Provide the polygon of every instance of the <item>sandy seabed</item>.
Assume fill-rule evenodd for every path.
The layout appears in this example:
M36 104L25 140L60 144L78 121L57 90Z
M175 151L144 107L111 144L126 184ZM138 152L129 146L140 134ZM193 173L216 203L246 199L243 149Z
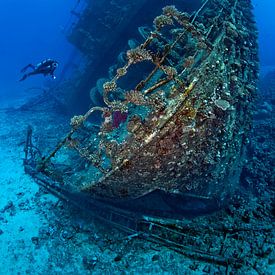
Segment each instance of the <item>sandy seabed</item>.
M134 250L130 244L132 241L118 231L106 228L102 225L95 225L94 220L75 209L61 203L55 197L44 192L29 175L25 174L23 165L25 136L28 125L32 125L34 133L46 133L47 137L56 138L56 142L64 133L55 134L56 128L60 129L60 123L70 123L66 118L59 118L49 112L41 112L33 111L21 112L8 106L20 106L23 101L15 101L0 107L0 256L0 274L104 274L149 273L153 274L168 273L175 269L168 259L178 257L178 260L183 261L182 257L166 249L163 252L163 263L161 267L158 262L159 256L156 256L161 249L157 246L150 250L151 244L135 240ZM139 251L139 255L135 254Z
M6 113L6 109L1 109L0 112L0 202L0 257L0 274L25 274L30 268L33 270L40 270L47 262L48 255L46 250L41 250L38 254L32 242L32 237L37 236L40 227L47 222L43 216L39 213L35 200L35 195L39 188L31 178L25 174L22 160L24 156L23 148L24 136L26 129L27 122L23 116L14 115L10 112Z
M252 237L248 234L240 234L239 237L243 238L243 252L248 259L253 259L253 264L249 264L243 269L230 270L230 268L209 263L193 260L160 245L151 243L139 238L130 238L115 229L99 223L89 216L79 210L74 208L42 190L29 175L25 174L23 165L24 151L24 144L27 126L32 124L34 135L38 134L42 137L37 142L43 145L48 138L53 147L68 129L69 118L63 117L50 111L42 111L34 110L20 111L6 106L0 106L0 256L0 274L123 274L245 274L274 274L275 268L275 253L270 250L274 244L274 227L262 235L256 232ZM271 210L263 201L255 199L255 209L250 210L256 213L247 217L247 207L230 208L225 217L224 213L212 218L212 222L218 222L231 223L240 226L243 220L249 218L252 223L262 226L274 226L274 219L267 212ZM23 102L10 102L10 106L20 106ZM206 221L202 219L196 222L201 225L208 222L211 218ZM229 240L228 251L234 245ZM258 256L258 251L263 254ZM237 244L236 239L232 239Z

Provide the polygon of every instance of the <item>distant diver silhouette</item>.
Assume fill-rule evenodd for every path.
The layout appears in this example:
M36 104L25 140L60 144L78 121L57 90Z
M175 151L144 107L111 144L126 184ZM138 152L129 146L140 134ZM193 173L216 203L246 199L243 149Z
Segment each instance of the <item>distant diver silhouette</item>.
M27 69L30 68L34 71L24 74L23 77L19 80L21 81L25 80L28 77L32 75L41 74L45 75L43 76L50 75L54 80L56 77L54 74L55 69L58 67L58 62L52 59L47 59L43 61L34 66L35 65L29 64L22 69L21 72L22 73L26 72Z

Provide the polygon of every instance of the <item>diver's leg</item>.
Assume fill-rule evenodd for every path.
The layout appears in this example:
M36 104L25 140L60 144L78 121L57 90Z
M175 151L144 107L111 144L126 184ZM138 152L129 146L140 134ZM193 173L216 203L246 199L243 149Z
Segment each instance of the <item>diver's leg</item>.
M23 81L24 80L28 77L32 75L39 74L40 74L40 72L34 71L23 75L23 77L18 81Z
M25 80L28 76L28 74L24 74L20 80L18 81L22 81Z
M21 71L22 73L26 71L28 68L32 68L34 71L35 67L35 66L31 64L28 64L28 65L21 69Z

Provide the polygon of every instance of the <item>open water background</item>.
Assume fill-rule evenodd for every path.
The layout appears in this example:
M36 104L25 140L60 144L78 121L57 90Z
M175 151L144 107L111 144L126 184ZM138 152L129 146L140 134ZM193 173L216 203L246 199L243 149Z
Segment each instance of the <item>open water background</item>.
M74 48L69 44L64 35L70 24L74 19L70 12L79 0L10 0L8 1L0 1L0 38L1 36L0 51L1 60L0 69L0 96L1 102L16 97L20 98L30 95L26 91L31 87L43 85L45 80L43 76L38 76L30 78L27 82L18 82L20 75L20 69L29 63L37 63L46 58L54 58L61 62L57 72L57 76L61 75L63 67L67 64ZM263 73L272 68L275 68L275 53L274 49L275 43L275 0L253 0L256 18L259 30L259 37L261 68Z

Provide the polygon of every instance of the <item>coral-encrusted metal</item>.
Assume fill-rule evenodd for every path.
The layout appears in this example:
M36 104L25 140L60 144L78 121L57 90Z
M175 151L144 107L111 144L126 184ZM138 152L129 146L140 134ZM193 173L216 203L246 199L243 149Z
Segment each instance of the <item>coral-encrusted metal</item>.
M98 135L100 139L98 153L86 146L71 141L93 110L72 120L73 131L66 137L66 142L61 143L60 148L69 141L80 155L86 158L100 170L100 178L90 176L79 186L70 179L66 184L72 185L94 197L99 197L104 199L119 200L136 198L158 189L170 194L187 194L194 197L216 200L221 204L229 198L238 184L247 137L251 126L252 109L258 75L258 60L257 33L253 19L251 2L247 0L210 0L205 2L197 12L191 16L178 10L172 6L165 7L162 15L154 19L155 26L141 45L127 52L127 63L117 69L112 78L103 85L104 90L103 94L106 107L101 109L104 120ZM131 70L142 64L152 64L151 70L145 69L146 75L138 84L119 89L119 81L125 78ZM113 128L113 115L116 111L126 115L122 122ZM119 125L124 124L126 133L119 138L115 138ZM142 106L147 111L140 112ZM56 150L50 156L55 156ZM108 158L109 164L105 164Z

